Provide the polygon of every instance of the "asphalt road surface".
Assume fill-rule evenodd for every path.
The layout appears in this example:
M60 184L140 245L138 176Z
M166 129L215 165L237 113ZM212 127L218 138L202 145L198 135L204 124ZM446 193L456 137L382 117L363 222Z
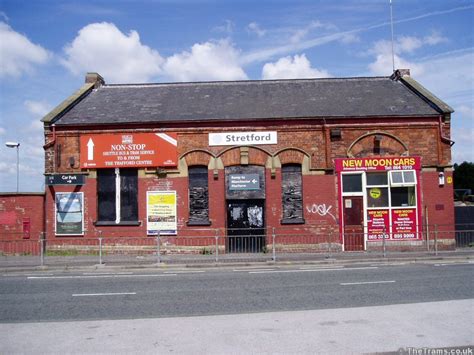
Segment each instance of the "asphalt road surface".
M220 315L249 313L329 309L470 299L474 298L474 265L464 262L457 264L410 264L347 266L325 266L307 265L279 267L243 267L216 269L198 269L140 270L117 272L100 271L85 273L60 273L8 274L0 276L0 323L58 321L130 319Z

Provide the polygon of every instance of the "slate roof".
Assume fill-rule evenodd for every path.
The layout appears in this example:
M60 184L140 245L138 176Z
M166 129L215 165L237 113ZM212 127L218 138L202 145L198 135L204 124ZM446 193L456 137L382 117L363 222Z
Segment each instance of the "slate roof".
M401 78L394 80L389 77L371 77L367 78L336 78L250 81L206 82L158 84L103 85L83 97L65 110L48 121L59 126L68 125L83 125L187 122L264 120L302 118L324 118L402 116L432 116L448 112L450 108L440 100L436 102L420 93L419 88L409 85Z

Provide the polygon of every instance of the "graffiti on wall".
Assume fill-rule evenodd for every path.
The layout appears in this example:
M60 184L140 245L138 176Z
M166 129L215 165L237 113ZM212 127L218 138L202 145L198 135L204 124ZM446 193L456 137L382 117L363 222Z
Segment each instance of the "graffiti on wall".
M329 215L330 216L337 222L335 216L331 213L332 205L320 204L315 203L311 205L306 205L306 209L308 213L314 214L318 214L319 216L324 217Z

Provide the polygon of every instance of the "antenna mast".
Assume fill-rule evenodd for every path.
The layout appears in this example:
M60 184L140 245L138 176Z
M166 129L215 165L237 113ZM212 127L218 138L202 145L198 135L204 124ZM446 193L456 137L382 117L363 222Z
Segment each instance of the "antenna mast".
M392 67L394 73L395 71L394 52L394 39L393 20L393 15L392 4L392 0L390 0L390 14L391 32L391 39L392 57Z

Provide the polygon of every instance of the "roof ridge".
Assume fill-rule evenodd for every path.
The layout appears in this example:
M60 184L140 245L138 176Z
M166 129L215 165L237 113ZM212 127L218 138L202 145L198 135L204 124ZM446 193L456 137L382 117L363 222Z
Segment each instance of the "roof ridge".
M182 86L205 85L222 85L241 84L243 85L256 83L259 84L284 83L299 82L333 81L347 81L368 80L372 81L379 80L392 80L387 76L377 76L375 77L341 77L319 78L305 78L283 79L269 79L261 80L257 79L253 80L240 80L218 81L206 81L184 82L175 82L153 83L132 83L110 84L101 85L101 88L143 87L170 86Z

